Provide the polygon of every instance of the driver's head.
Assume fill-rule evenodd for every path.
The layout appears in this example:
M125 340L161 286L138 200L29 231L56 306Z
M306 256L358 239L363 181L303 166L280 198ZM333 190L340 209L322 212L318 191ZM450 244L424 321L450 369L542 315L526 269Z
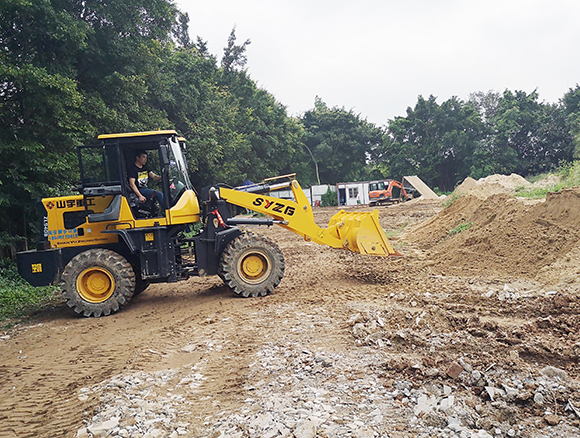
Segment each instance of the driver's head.
M137 149L136 151L135 149L135 160L136 164L139 164L144 165L147 161L147 153L145 150L141 149Z

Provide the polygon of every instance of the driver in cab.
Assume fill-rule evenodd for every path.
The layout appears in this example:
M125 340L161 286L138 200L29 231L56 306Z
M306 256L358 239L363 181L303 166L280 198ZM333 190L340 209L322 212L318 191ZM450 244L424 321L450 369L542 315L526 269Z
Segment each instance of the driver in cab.
M137 149L135 152L135 160L134 164L128 166L128 179L130 188L137 196L140 203L144 203L149 199L153 199L157 200L161 207L164 208L164 197L163 192L152 189L147 187L149 179L150 178L156 181L161 181L161 176L157 175L146 165L147 161L147 152L142 149Z

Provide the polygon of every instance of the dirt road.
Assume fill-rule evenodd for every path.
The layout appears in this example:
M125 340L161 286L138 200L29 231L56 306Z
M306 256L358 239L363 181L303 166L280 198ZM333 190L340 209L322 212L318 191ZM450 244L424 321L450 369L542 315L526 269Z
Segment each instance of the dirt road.
M511 436L580 436L580 394L578 390L580 346L579 262L580 190L567 190L533 205L500 193L486 198L466 195L444 210L438 201L413 201L380 209L381 223L404 258L371 258L308 243L281 228L252 229L276 240L286 259L286 275L271 297L240 299L228 292L217 277L195 278L183 283L151 286L116 315L97 319L76 318L64 305L44 310L29 322L0 335L0 437L109 436L160 437L197 437L294 436L298 437ZM316 220L324 227L335 209L317 209Z

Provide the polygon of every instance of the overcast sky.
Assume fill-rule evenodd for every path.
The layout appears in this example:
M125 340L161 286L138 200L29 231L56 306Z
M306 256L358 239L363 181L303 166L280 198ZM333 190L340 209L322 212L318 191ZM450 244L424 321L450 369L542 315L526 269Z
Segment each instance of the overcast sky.
M208 43L209 50L220 60L229 35L234 25L239 45L249 38L247 69L252 79L288 108L289 115L299 115L313 107L316 95L331 107L343 107L378 125L384 125L396 116L405 116L407 107L415 105L418 96L435 95L440 104L454 95L466 101L471 92L492 90L502 92L506 89L530 92L537 88L541 101L556 102L580 81L580 0L574 0L322 0L175 0L179 10L189 13L191 39L198 36Z

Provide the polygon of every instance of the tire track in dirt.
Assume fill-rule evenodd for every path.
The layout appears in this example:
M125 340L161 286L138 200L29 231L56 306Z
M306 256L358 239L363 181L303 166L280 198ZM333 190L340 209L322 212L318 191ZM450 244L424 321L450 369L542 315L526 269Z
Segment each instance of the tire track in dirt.
M79 389L133 369L162 367L169 363L171 367L182 363L168 355L174 361L162 360L161 355L150 352L164 345L168 338L174 341L162 350L176 350L188 342L181 342L189 332L188 328L179 322L216 314L213 304L225 290L215 288L215 280L198 279L200 283L190 282L173 291L165 289L165 285L153 286L127 306L122 312L106 318L90 319L75 317L64 307L43 312L37 318L37 325L18 327L11 332L10 339L2 342L2 366L0 370L0 390L5 396L0 398L0 410L3 414L0 423L0 437L22 436L39 437L51 437L55 435L74 436L82 423L83 412L91 412L98 407L97 397L80 402L78 396ZM175 329L181 325L181 332Z
M3 350L4 363L1 374L15 377L0 380L0 391L5 395L0 401L0 411L8 414L0 422L0 436L44 436L39 431L66 431L74 424L78 424L82 417L82 412L79 408L79 402L75 395L76 388L83 386L92 381L99 381L119 369L126 358L125 347L111 348L96 346L78 346L88 339L81 334L79 341L74 340L79 335L70 333L74 338L63 339L57 350L44 349L42 344L27 343L26 351L20 350L21 346L18 334L13 345ZM90 410L95 406L93 401L89 401L83 405L83 409ZM74 359L69 356L70 352L74 352Z

